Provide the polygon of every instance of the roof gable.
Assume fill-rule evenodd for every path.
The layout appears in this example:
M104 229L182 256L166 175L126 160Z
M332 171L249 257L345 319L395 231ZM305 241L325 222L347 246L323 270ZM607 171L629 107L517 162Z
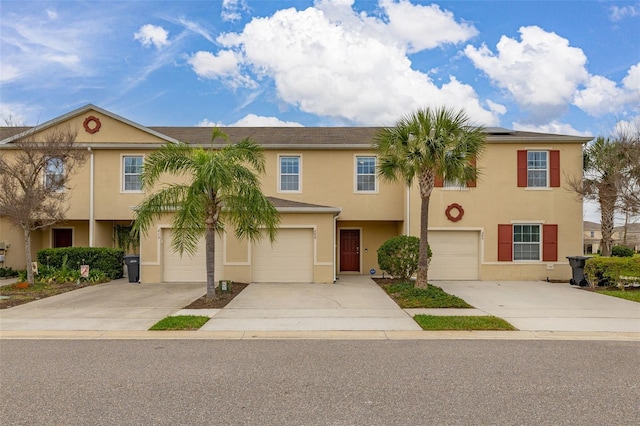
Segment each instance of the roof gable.
M101 146L110 145L141 144L150 144L154 145L178 142L173 138L90 104L53 119L35 127L21 127L12 132L5 127L1 135L5 138L0 141L0 145L6 145L24 137L32 137L36 139L44 139L48 133L52 133L55 129L66 128L77 134L76 141L81 144Z

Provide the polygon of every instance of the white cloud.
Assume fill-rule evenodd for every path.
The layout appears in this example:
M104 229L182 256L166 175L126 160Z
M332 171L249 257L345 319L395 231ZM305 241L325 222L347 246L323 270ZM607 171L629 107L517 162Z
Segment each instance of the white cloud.
M5 82L24 81L31 78L31 83L41 85L64 78L81 76L85 77L92 74L91 70L86 63L97 55L96 43L91 43L95 38L99 39L104 32L103 23L88 24L84 22L74 22L61 26L57 21L57 14L52 15L52 11L41 11L50 19L46 19L39 15L12 16L12 19L3 19L0 34L2 44L1 81ZM92 38L85 37L88 33L92 34ZM45 79L40 78L45 75Z
M168 37L168 32L164 28L150 24L146 24L141 27L134 35L134 39L139 41L144 47L148 47L152 45L159 49L169 44Z
M487 100L487 106L488 104L490 110L497 114L502 115L503 115L507 112L507 108L504 105L496 103L490 100Z
M276 117L268 116L258 116L254 114L249 114L234 123L228 126L235 127L305 127L301 124L296 122L284 121L281 120Z
M0 64L0 82L9 82L16 79L20 76L20 69L12 64L2 61Z
M216 126L221 127L305 127L301 124L296 122L283 121L276 117L268 116L260 116L253 114L249 114L232 124L224 124L220 122L214 122L208 119L203 120L196 125L199 127L212 127Z
M592 115L597 116L617 112L625 102L624 98L626 94L624 90L616 86L616 83L602 76L590 76L585 85L585 89L577 91L573 103L581 109Z
M640 107L640 63L631 67L626 76L622 81L622 86L618 85L613 81L601 76L590 76L585 84L585 88L576 92L573 102L574 104L589 114L595 116L601 116L607 114L615 114L623 111L626 105L633 104Z
M553 121L548 123L539 125L514 122L512 126L514 130L555 134L579 136L592 136L589 132L581 131L574 129L570 124Z
M633 17L640 16L640 3L635 5L629 5L621 7L615 6L615 5L610 8L610 18L612 22L617 22L627 17Z
M188 62L192 67L195 73L204 78L220 79L234 88L241 87L257 87L251 78L244 76L240 73L239 62L236 54L231 51L220 51L217 55L204 51L200 51L189 57Z
M420 40L415 32L401 43L390 24L362 13L358 14L351 8L352 0L332 1L324 0L305 10L286 9L264 18L255 18L245 26L242 32L223 34L217 41L230 51L237 52L233 83L239 83L236 72L253 73L256 80L271 79L274 83L278 98L309 113L341 119L364 125L384 125L393 123L410 109L423 106L445 104L456 107L464 107L473 118L483 125L495 125L498 121L496 113L483 108L473 88L452 77L439 88L426 73L412 69L406 52L413 46L425 47L430 35ZM212 64L194 69L201 77L218 78L222 73ZM211 62L215 58L230 55L221 51L217 56L206 52L199 52ZM409 6L407 2L395 4L384 2L389 8ZM245 74L245 82L255 83L254 79ZM459 26L448 14L450 26ZM449 43L453 39L434 43ZM230 63L228 73L232 72Z
M58 18L58 14L55 10L49 9L46 10L47 15L50 20L55 20Z
M222 5L222 9L221 16L224 21L236 21L241 19L241 12L249 10L247 5L244 0L223 0Z
M452 12L441 10L437 4L427 5L415 5L406 0L380 0L379 4L389 17L388 31L399 39L407 43L410 52L416 52L426 49L432 49L447 43L460 43L468 40L479 33L470 23L457 23Z
M182 25L188 30L201 36L210 42L215 43L214 39L208 31L200 25L194 22L190 21L183 17L178 19L178 22Z
M581 49L570 46L568 40L551 32L547 32L536 26L520 27L520 41L508 37L503 35L497 45L497 53L493 53L486 45L476 48L470 45L465 48L465 54L471 59L475 66L483 71L500 87L507 90L522 108L532 114L532 120L539 123L546 122L562 114L573 97L577 87L589 78L585 67L587 59Z
M626 76L622 81L625 88L631 91L636 91L640 97L640 62L638 64L631 66Z
M196 127L223 127L224 125L218 122L214 122L209 120L210 119L204 119L197 124L196 123Z

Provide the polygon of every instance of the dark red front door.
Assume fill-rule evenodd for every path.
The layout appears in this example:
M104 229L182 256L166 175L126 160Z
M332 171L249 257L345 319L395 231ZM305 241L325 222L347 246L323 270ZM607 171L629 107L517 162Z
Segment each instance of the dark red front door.
M360 230L340 230L340 271L350 272L348 271L360 272Z
M53 248L66 247L72 247L72 229L53 229Z

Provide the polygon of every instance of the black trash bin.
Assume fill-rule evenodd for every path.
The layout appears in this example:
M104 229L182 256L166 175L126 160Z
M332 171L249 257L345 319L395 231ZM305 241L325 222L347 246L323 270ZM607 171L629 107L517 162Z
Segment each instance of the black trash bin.
M569 283L573 285L586 286L589 284L584 274L584 269L586 260L590 258L589 256L567 256L569 263L572 268L572 278Z
M135 283L139 282L140 262L140 255L124 255L124 261L127 267L128 277L130 283Z

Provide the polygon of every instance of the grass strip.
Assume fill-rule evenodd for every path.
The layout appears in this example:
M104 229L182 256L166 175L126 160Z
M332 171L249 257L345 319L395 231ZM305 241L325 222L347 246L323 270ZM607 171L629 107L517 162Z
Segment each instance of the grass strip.
M203 326L210 318L206 316L184 315L182 316L172 316L164 318L150 328L150 330L197 330Z
M396 283L382 286L383 288L401 308L473 308L462 299L447 293L437 286L430 285L425 289L415 288L413 282L406 282L402 283Z
M636 290L627 291L621 290L605 290L601 291L596 291L600 294L616 297L636 302L640 302L640 291Z
M503 330L507 331L516 330L510 323L500 318L492 316L443 316L421 315L417 315L412 318L421 326L423 330Z

